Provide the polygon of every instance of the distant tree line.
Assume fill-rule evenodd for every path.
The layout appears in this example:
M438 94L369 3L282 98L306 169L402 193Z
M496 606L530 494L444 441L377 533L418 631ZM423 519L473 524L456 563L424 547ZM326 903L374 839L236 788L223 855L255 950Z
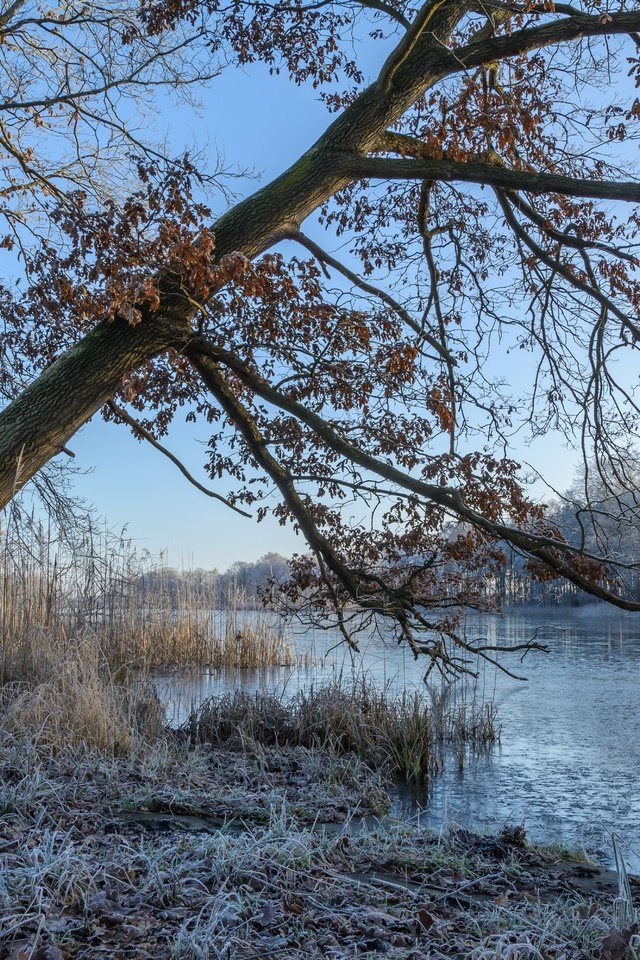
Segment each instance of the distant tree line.
M616 575L609 584L610 589L640 600L640 523L635 504L635 492L622 489L616 495L599 483L597 476L582 477L557 501L548 505L547 516L557 527L568 542L580 544L589 553L615 565ZM291 570L288 559L277 552L270 552L255 561L236 561L225 571L199 569L182 571L167 567L150 569L139 575L136 586L142 594L161 595L174 609L190 604L223 608L240 604L250 607L261 606L263 597L271 585L282 586L290 580ZM540 570L533 571L531 557L520 555L505 543L503 547L506 563L496 563L467 572L469 596L474 593L486 603L492 601L502 607L525 605L572 607L594 602L594 598L562 576L541 576ZM451 526L451 537L458 537L465 530L462 524ZM453 581L462 572L449 562Z
M169 567L156 567L141 574L136 582L141 594L161 595L174 609L188 604L207 605L213 608L224 608L238 604L254 607L261 605L261 592L273 581L282 582L289 577L288 560L279 553L271 552L252 562L236 561L224 572L199 568L184 571Z
M139 575L136 586L142 595L160 596L174 608L195 604L224 609L239 604L252 608L262 606L262 595L272 583L283 584L290 578L289 559L276 552L270 552L254 561L236 561L224 572L199 568L184 571L169 567L155 567ZM631 568L624 573L624 593L640 600L640 573L634 567L640 557L640 529L629 514L629 524L609 521L610 512L605 498L594 513L592 504L589 517L597 516L599 521L587 523L576 500L570 494L577 494L574 488L563 501L551 506L550 515L569 540L574 542L582 536L590 552L595 553L603 546L602 555ZM508 558L505 564L492 568L490 573L476 572L476 589L503 607L524 605L573 607L594 602L593 598L583 592L574 584L561 578L541 579L531 573L530 560L505 548Z
M633 485L620 485L617 491L611 481L602 482L594 465L593 474L582 475L564 495L562 499L549 506L548 515L569 542L579 544L592 555L602 557L605 562L616 566L616 577L611 580L611 589L632 598L640 599L640 518L638 514L637 491L640 485L640 476L635 475ZM489 585L503 605L533 604L547 606L576 606L594 602L591 598L573 584L560 578L546 580L531 576L530 560L512 553L509 563L495 576L495 583Z

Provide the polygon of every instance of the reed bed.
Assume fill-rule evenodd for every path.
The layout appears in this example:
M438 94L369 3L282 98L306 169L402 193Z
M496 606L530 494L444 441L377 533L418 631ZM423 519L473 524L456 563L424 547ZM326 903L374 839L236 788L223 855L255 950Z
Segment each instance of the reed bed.
M97 531L89 525L70 546L55 538L49 529L36 524L13 533L6 530L0 544L0 686L10 682L42 683L49 677L52 659L76 656L79 648L87 658L89 646L105 670L115 677L173 666L237 669L295 665L304 662L283 629L274 627L259 611L248 610L241 595L224 610L220 610L215 578L183 581L153 567L148 557L138 555L128 540Z
M194 741L245 749L250 744L274 746L301 746L326 750L339 755L351 753L392 777L418 783L443 768L446 747L453 745L459 750L468 745L478 748L495 742L499 736L495 710L491 704L458 703L445 692L439 693L404 692L395 696L362 678L351 685L335 681L301 690L288 700L271 694L234 691L210 698L192 713L184 728Z
M100 657L98 650L92 640L81 640L67 646L62 656L58 650L48 651L48 670L44 654L40 659L38 682L8 682L0 690L0 734L25 739L38 747L45 746L63 750L70 746L82 745L115 756L129 754L139 742L165 737L166 731L165 712L151 685L142 681L115 680Z

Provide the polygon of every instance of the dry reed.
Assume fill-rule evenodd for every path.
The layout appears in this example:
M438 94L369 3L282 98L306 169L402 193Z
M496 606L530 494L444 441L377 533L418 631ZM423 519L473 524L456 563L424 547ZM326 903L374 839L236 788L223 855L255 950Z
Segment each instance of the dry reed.
M0 542L0 722L5 734L23 735L37 744L63 745L82 743L112 754L129 753L138 737L157 736L166 723L164 711L143 681L154 668L175 666L237 669L289 665L299 662L284 632L274 629L259 613L245 610L238 601L228 610L218 611L214 580L195 585L150 568L148 558L138 555L127 540L99 532L89 525L71 546L55 540L49 527L9 525Z
M361 678L350 687L338 681L300 691L288 701L270 694L237 691L210 698L195 711L185 725L194 740L242 749L251 744L311 747L340 754L353 753L374 767L411 782L419 782L442 768L445 745L469 743L476 747L494 742L499 736L494 710L487 705L446 701L439 696L413 692L393 696Z
M39 678L37 683L15 682L7 683L0 690L0 727L3 736L23 737L35 745L54 747L61 750L69 746L81 745L115 756L129 753L139 740L160 737L165 733L165 712L149 684L138 682L117 682L102 659L92 637L76 639L62 650L55 648L42 650L39 660Z
M188 666L239 669L298 664L299 660L289 639L281 629L274 629L261 613L245 609L240 598L228 609L221 612L214 580L175 582L167 571L152 570L148 557L139 556L127 540L102 533L89 526L71 548L54 540L50 529L37 525L12 537L5 532L0 549L0 686L12 681L38 683L48 676L51 656L64 657L82 641L83 651L93 644L95 657L116 677L160 667Z

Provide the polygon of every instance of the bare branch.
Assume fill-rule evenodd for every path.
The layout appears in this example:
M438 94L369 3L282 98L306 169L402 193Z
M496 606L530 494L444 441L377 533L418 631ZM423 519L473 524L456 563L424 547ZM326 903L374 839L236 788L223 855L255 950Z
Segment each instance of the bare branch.
M524 28L489 40L475 40L452 51L442 51L441 62L448 73L456 73L497 60L501 61L530 51L589 37L620 35L631 35L640 29L640 11L616 12L593 16L575 11L571 8L571 15L537 27Z
M245 517L251 518L251 514L241 509L222 496L204 486L193 476L179 459L163 445L145 428L122 408L111 399L106 404L117 418L127 423L137 435L145 440L177 466L180 471L190 483L207 496L221 502L232 510Z
M514 232L539 260L558 273L572 286L597 301L604 308L616 316L629 331L636 340L640 340L640 327L626 314L621 310L593 283L583 281L558 260L550 256L522 227L518 222L509 205L507 195L502 191L496 191L502 209L507 222Z
M13 3L10 4L7 9L0 13L0 30L6 26L17 12L20 9L26 4L26 0L13 0Z
M354 463L389 481L414 492L441 506L460 519L485 532L495 539L501 539L528 554L540 560L566 579L575 584L587 593L627 610L640 610L640 601L632 601L621 597L573 569L564 555L576 554L591 559L596 559L564 542L531 532L521 530L490 519L467 506L456 489L428 483L410 475L389 463L372 456L350 442L336 431L326 419L308 409L301 403L275 389L234 354L216 346L201 338L194 338L183 351L203 377L211 375L211 363L206 363L206 357L215 364L221 363L231 369L262 399L292 414L312 429L332 449Z
M640 181L621 182L589 180L533 171L516 171L497 164L475 161L464 163L443 159L406 160L352 155L343 160L344 167L355 177L375 179L406 179L458 181L483 184L510 190L523 190L531 194L554 193L587 198L640 202Z
M635 266L640 265L639 257L626 252L612 245L599 241L586 239L578 232L572 233L573 226L569 224L563 232L553 228L548 219L540 214L517 193L509 193L509 201L513 207L522 213L544 233L550 238L564 246L571 247L580 251L591 250L597 250L608 253L612 256L626 261Z
M332 267L352 283L365 292L372 294L390 307L420 338L426 342L449 364L453 365L457 362L444 345L412 317L410 313L396 300L391 295L360 277L346 266L324 250L316 243L300 231L290 233L289 237L308 249L319 261Z
M394 75L402 65L411 55L434 15L438 10L452 0L427 0L418 13L415 19L400 42L394 49L382 66L377 82L381 89L387 90L391 83Z
M257 424L251 414L225 382L221 375L216 361L212 362L205 355L194 353L190 358L204 381L227 415L239 430L257 463L263 468L274 481L295 517L311 548L322 556L327 565L352 592L354 599L357 595L357 585L349 569L340 559L329 542L317 528L296 489L291 478L270 452Z

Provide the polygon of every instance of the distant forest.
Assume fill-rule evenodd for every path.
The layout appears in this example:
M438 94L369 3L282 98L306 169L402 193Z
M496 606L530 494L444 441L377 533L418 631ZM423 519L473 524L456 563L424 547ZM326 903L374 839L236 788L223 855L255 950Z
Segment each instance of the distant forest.
M487 583L487 593L493 594L502 606L508 607L517 606L573 607L606 602L597 600L574 585L560 579L541 581L534 578L525 567L525 563L518 557L514 557L498 576ZM640 599L640 577L635 573L629 575L625 580L625 595Z
M276 552L267 554L254 562L236 562L225 571L197 569L183 572L172 568L153 569L141 575L139 582L142 593L160 593L174 609L196 601L220 608L241 604L250 608L262 606L261 594L271 581L282 582L288 578L289 571L287 558ZM561 606L571 607L594 603L594 599L566 581L560 579L541 582L533 577L520 557L512 556L499 575L486 578L486 594L493 597L505 607L530 605L556 607ZM627 592L630 586L635 595L640 598L640 575L634 572L629 574L626 586Z
M271 580L281 582L289 577L288 559L277 552L270 552L254 562L235 562L224 572L199 568L187 572L167 567L153 569L145 572L138 578L141 591L162 594L173 607L177 608L195 600L201 604L208 601L211 606L224 607L240 604L250 607L261 606L261 591L265 589Z
M561 501L549 505L548 517L559 529L569 542L578 543L582 540L587 551L594 557L609 558L626 566L624 591L627 596L640 598L640 534L635 493L626 492L617 497L615 506L609 502L611 497L602 496L593 482L589 489L590 511L580 511L579 502L584 496L583 488L577 482ZM260 607L262 595L271 582L282 583L289 578L288 558L276 552L271 552L252 562L235 562L225 571L199 569L183 571L165 567L148 570L139 576L137 583L141 593L160 594L175 609L197 601L201 606L224 607L240 604L250 607ZM528 605L545 606L576 606L594 603L594 598L563 578L540 580L531 574L531 558L520 557L505 543L504 550L508 560L499 572L484 577L483 588L488 599L494 599L504 607ZM483 574L473 572L473 588L477 588ZM460 525L451 526L452 535L460 532Z

